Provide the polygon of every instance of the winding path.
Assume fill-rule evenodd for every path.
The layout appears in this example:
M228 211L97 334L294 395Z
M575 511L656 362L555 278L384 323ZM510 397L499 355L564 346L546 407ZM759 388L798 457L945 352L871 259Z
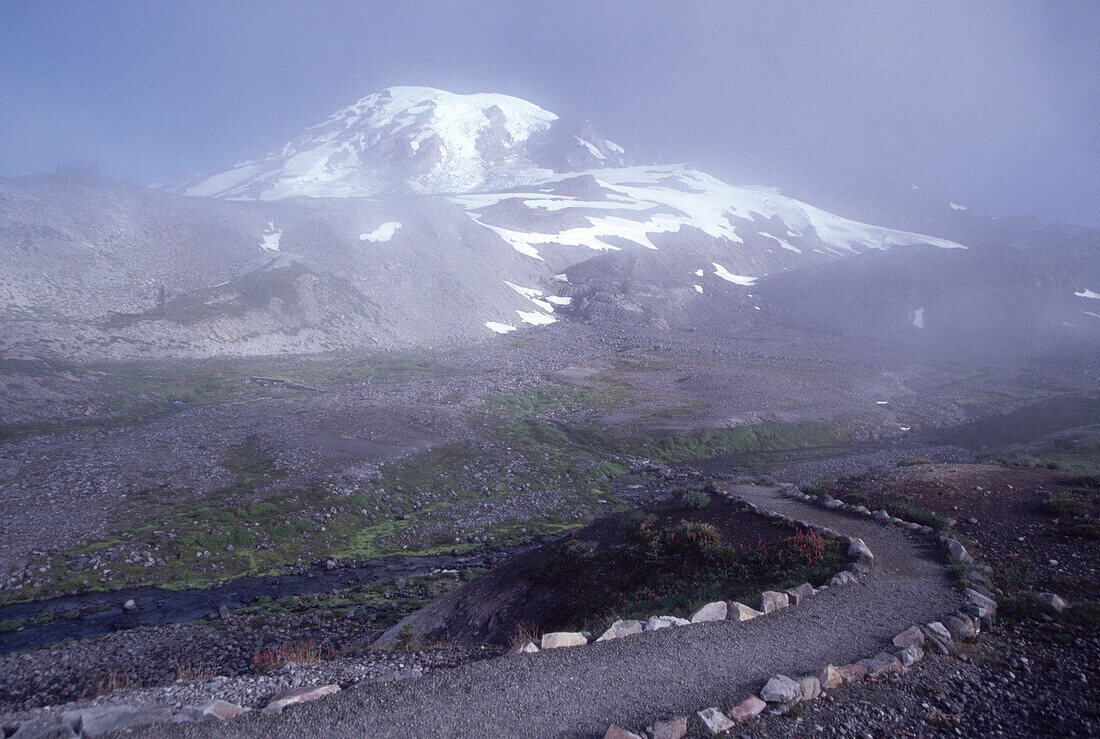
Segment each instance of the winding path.
M748 622L725 621L656 631L612 641L469 664L400 683L351 689L319 701L290 709L280 717L255 713L221 724L153 726L136 735L150 736L355 737L602 736L610 722L637 730L656 719L691 713L709 705L725 708L753 694L776 672L796 676L815 673L826 664L846 664L874 655L886 647L893 636L913 624L930 622L963 604L936 545L923 537L861 517L835 513L782 495L779 489L740 485L730 491L755 504L865 540L876 556L876 567L858 583L829 589L800 604Z

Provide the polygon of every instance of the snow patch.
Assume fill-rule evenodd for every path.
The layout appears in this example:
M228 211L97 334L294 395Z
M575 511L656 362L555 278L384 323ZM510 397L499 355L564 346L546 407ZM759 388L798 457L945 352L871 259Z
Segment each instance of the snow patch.
M757 278L753 277L739 275L731 273L724 267L717 263L712 263L715 269L714 274L722 279L735 284L745 286L751 286L756 282Z
M701 285L697 284L694 284L693 287L695 291L701 294L703 293L703 289Z
M550 303L556 306L567 306L571 304L573 299L572 297L560 296L552 295L545 298Z
M561 273L562 274L557 274L553 276L554 280L559 282L568 283L569 281L567 274Z
M966 206L960 205L953 202L949 202L950 208L956 211L965 211L969 209Z
M910 316L910 320L913 326L918 329L924 329L924 308L922 307L911 312Z
M280 229L276 228L273 222L269 222L264 232L259 247L265 251L271 251L278 252L280 249L280 241L282 233Z
M525 311L517 310L516 312L524 323L535 325L546 325L556 322L557 319L552 316L545 313L530 311Z
M382 224L374 230L368 233L363 233L359 234L360 241L381 242L385 242L390 240L396 232L403 225L399 222L391 221Z
M777 237L765 232L761 232L757 231L758 235L775 241L784 249L800 254L803 252L799 249L783 239Z
M699 269L694 272L696 276L700 277L704 276L704 271L703 269Z
M1075 296L1084 298L1095 299L1100 299L1100 293L1095 292L1087 289L1083 289L1082 291L1073 293Z

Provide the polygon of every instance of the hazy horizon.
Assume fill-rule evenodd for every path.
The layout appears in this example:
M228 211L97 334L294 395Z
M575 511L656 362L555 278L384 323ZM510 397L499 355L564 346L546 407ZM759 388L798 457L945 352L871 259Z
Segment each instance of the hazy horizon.
M58 163L95 164L109 177L140 183L181 180L261 154L364 95L392 85L415 84L465 92L490 91L520 96L560 115L583 117L641 161L688 162L729 181L835 191L861 188L881 176L910 180L980 212L1100 226L1100 179L1095 175L1100 91L1094 56L1100 12L1094 4L925 3L913 8L864 3L802 5L798 11L777 11L766 4L697 3L671 11L662 2L544 3L534 8L495 2L437 5L326 4L322 9L290 3L234 5L212 13L201 3L117 3L81 7L16 1L7 6L0 95L7 105L0 122L0 176L17 176L53 170Z

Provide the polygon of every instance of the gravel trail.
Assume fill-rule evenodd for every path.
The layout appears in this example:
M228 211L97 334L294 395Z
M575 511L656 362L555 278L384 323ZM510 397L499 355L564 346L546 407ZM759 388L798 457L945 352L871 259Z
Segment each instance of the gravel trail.
M610 722L638 731L656 718L688 714L710 705L725 708L755 692L776 672L796 677L816 671L826 664L847 664L884 650L892 637L912 624L932 621L961 605L940 554L926 539L867 519L832 512L782 496L778 489L739 485L731 491L751 502L864 539L876 556L876 568L856 584L829 589L801 604L746 623L719 622L683 628L671 628L613 641L469 664L402 683L351 689L320 701L294 708L279 716L253 714L222 724L151 726L136 736L260 736L389 737L529 736L533 737L602 736Z

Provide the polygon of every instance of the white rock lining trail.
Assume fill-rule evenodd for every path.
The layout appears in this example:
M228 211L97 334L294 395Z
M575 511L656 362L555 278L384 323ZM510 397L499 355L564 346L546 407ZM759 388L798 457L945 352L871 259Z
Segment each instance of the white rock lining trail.
M839 685L889 672L902 672L927 649L946 652L952 648L952 636L972 636L989 623L996 604L983 592L958 588L950 574L948 550L955 559L971 560L961 544L930 529L823 496L806 496L792 487L736 485L726 495L744 500L762 515L792 521L849 543L849 558L862 558L863 564L851 563L824 588L808 596L804 589L796 604L744 621L728 619L653 630L584 645L520 653L434 672L415 680L350 689L273 715L257 711L222 722L161 724L131 730L135 736L426 736L631 736L659 722L687 718L696 729L726 730L768 708L778 711ZM987 568L975 567L972 580L987 582Z

